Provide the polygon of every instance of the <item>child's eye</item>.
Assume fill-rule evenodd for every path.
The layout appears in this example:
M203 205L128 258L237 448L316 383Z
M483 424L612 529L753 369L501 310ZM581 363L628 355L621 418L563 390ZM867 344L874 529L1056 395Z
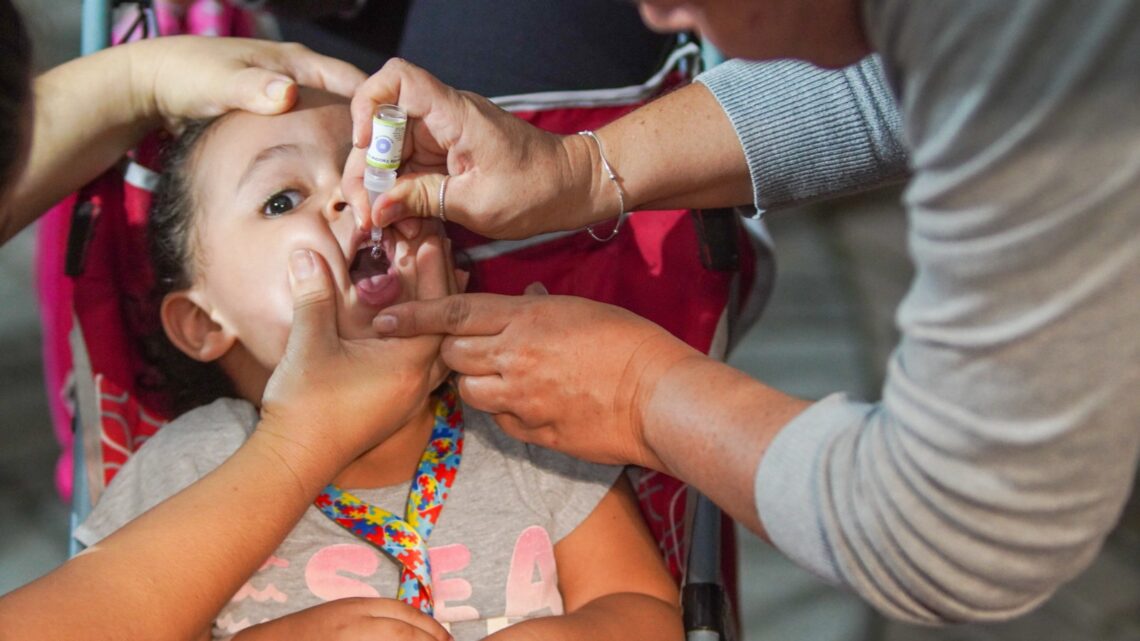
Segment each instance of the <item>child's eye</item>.
M267 199L262 207L262 214L267 217L276 217L286 213L300 205L303 199L302 195L296 190L286 190L277 193Z

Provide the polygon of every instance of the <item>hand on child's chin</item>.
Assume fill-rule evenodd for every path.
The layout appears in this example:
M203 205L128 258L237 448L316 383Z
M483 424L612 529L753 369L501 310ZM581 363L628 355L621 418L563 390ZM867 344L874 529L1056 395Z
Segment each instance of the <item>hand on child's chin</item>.
M432 365L438 358L441 336L429 336L407 339L346 339L338 332L338 296L326 261L319 253L301 249L291 255L294 319L285 352L265 387L261 405L262 422L259 429L282 437L281 442L302 444L307 452L320 452L319 463L339 468L389 435L408 420L431 389L428 373L435 371ZM421 244L410 261L409 270L420 275L415 284L424 298L436 298L446 294L446 277L442 274L438 239Z

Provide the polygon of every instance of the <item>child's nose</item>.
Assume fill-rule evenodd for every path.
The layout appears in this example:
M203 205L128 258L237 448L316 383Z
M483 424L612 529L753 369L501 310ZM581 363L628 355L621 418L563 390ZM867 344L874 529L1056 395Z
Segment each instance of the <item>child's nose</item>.
M323 210L323 214L328 223L332 224L339 220L347 209L348 204L339 187L325 205Z

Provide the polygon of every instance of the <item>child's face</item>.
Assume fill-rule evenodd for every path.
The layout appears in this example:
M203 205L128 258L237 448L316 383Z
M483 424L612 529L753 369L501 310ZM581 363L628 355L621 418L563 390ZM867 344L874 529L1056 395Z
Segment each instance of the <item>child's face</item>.
M288 269L291 252L305 247L320 253L328 265L336 287L338 329L345 338L374 335L369 324L380 309L403 300L415 288L401 268L408 254L408 242L398 238L394 229L385 231L384 254L379 260L371 258L369 237L355 227L354 216L341 197L340 180L351 142L351 123L347 103L327 94L306 89L294 111L274 117L235 112L215 124L196 148L191 184L197 210L194 247L196 281L190 290L170 295L183 296L197 307L200 323L207 323L214 331L192 357L213 361L236 344L249 354L266 376L281 358L293 318Z

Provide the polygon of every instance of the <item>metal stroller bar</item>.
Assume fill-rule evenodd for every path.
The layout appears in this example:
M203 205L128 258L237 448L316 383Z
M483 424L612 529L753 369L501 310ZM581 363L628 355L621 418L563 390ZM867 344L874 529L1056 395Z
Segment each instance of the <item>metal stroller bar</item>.
M111 18L112 0L83 0L82 13L81 55L89 55L109 46L111 37Z
M731 638L728 627L727 597L720 580L721 558L721 537L722 517L721 510L708 498L694 490L690 498L696 502L690 533L690 552L688 558L686 575L682 593L682 612L687 641L724 641Z
M148 16L152 15L152 0L83 0L82 9L81 55L89 55L110 46L112 37L112 18L113 10L124 4L137 4L139 11L139 17L125 36L124 40L129 39L136 29L141 26L143 30L143 37L147 37L150 26Z

